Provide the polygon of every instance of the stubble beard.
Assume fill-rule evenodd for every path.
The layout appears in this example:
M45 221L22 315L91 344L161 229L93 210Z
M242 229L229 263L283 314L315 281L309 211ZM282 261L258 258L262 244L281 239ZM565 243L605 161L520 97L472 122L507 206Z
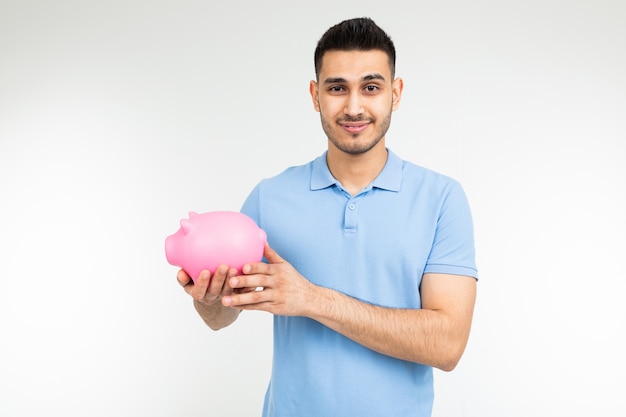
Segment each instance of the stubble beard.
M332 125L321 114L321 121L323 129L331 143L341 151L351 155L357 155L366 153L376 146L385 136L389 128L391 119L391 110L382 120L380 125L377 129L372 140L366 142L364 141L359 141L358 139L362 134L360 133L351 135L353 140L343 142L336 137L333 132ZM342 121L354 122L367 121L374 124L374 119L370 118L360 117L355 118L349 117L344 117L344 118L335 122L336 127Z

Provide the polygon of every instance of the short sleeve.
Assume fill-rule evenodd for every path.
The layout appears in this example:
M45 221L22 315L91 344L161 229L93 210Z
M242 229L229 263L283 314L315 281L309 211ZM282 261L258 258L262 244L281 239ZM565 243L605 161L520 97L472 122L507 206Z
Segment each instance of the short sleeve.
M475 256L474 235L473 222L471 212L467 198L459 182L454 181L445 189L442 199L433 244L423 273L440 273L469 276L478 278Z

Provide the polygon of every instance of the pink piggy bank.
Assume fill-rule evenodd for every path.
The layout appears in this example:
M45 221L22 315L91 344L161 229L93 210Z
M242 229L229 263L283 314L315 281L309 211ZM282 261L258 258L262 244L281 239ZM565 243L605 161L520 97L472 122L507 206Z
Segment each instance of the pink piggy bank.
M236 268L240 272L244 264L251 262L258 262L262 260L264 247L267 237L265 232L249 217L242 213L230 211L216 211L199 214L194 212L189 212L189 218L180 220L180 229L174 234L167 237L165 241L165 249L167 261L171 264L182 268L195 282L201 271L207 270L214 274L217 267L223 264Z

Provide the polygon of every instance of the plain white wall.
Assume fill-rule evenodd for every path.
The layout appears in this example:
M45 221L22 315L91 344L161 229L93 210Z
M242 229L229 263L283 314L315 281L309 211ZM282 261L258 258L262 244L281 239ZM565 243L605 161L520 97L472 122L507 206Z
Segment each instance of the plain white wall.
M175 280L176 269L165 262L163 244L189 210L237 209L255 182L319 155L327 145L308 95L315 43L326 28L348 17L371 16L392 35L398 50L398 74L405 79L405 92L388 136L388 145L404 158L455 177L463 183L473 208L481 280L472 336L462 362L452 374L437 372L435 416L485 416L626 415L623 268L626 255L626 25L626 9L623 1L348 1L325 0L304 5L291 1L241 2L178 1L34 1L0 0L0 416L25 416L61 413L66 416L259 416L271 361L271 317L263 313L245 313L235 325L214 334L203 325Z

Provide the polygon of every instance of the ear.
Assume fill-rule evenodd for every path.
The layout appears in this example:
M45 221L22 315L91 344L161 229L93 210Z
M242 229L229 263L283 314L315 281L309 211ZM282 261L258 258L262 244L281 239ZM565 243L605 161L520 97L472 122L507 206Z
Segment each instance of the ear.
M312 80L311 79L309 89L313 104L313 106L316 112L320 112L319 97L319 89L318 84L316 81Z
M192 230L193 226L192 222L188 219L181 219L180 224L183 235L187 235Z
M404 87L402 78L397 78L393 81L392 86L392 110L396 110L399 106L403 89L403 87Z

